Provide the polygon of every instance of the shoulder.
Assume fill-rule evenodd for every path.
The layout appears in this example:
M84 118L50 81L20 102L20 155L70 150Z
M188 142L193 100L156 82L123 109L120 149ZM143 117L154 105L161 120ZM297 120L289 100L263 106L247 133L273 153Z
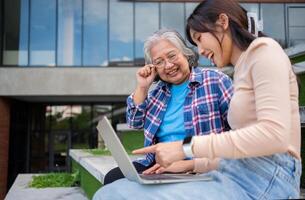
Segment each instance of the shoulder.
M219 70L210 68L200 68L200 71L197 70L197 81L196 82L200 83L196 86L199 87L219 87L219 85L221 85L225 84L227 88L228 87L231 87L232 83L232 81L230 77L224 73ZM200 78L199 80L199 76L198 74L200 74Z
M255 39L250 45L246 51L247 52L250 54L257 54L266 55L267 52L267 55L277 53L285 53L281 46L280 46L278 42L271 38L265 37L262 37Z
M224 76L228 76L224 74L224 73L217 69L205 68L201 68L201 73L204 79L205 78L218 78Z
M247 63L248 68L252 70L253 69L261 70L262 72L260 73L266 73L264 74L271 73L269 74L280 73L286 73L289 68L291 68L291 64L290 60L285 52L279 44L279 43L274 40L270 38L264 37L260 38L258 38L253 41L246 51L247 55L245 61L244 59L244 63Z

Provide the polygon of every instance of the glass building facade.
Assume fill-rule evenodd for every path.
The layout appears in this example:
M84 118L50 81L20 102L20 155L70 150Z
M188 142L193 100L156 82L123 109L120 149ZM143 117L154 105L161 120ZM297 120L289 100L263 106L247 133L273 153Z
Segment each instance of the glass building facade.
M4 26L2 62L3 66L66 66L85 67L98 66L102 67L111 66L140 66L144 64L143 53L143 41L156 30L162 28L175 28L185 37L184 28L186 19L198 3L139 2L112 0L5 0L4 16L5 20ZM281 4L255 3L249 4L241 3L249 11L258 13L264 24L264 33L276 39L285 47L305 41L305 17L305 4ZM210 65L209 61L201 60L203 65ZM20 9L10 9L16 5Z
M143 50L143 43L147 37L160 28L174 28L185 38L184 28L187 18L198 3L194 2L151 2L108 0L3 0L1 6L0 23L0 66L4 68L26 68L30 70L35 67L48 68L46 67L85 68L112 67L116 69L123 67L138 67L144 65ZM22 101L12 98L11 105L11 115L9 169L9 186L13 181L17 174L23 172L32 172L65 171L70 169L68 153L69 148L97 148L97 133L95 127L100 115L106 115L111 118L113 125L125 122L124 101L88 101L77 102L77 100L66 101L56 100L58 94L54 94L52 102L41 102ZM305 42L305 3L240 3L243 7L249 11L258 13L258 18L263 21L264 33L278 41L285 48ZM203 66L211 64L209 60L201 58L199 63Z

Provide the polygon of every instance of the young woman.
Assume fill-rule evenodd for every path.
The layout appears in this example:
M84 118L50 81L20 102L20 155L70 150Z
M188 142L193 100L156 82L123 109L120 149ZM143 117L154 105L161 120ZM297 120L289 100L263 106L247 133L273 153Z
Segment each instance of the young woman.
M128 125L133 128L140 129L144 128L145 141L143 145L148 146L161 142L169 142L183 140L186 136L197 135L203 135L222 132L227 129L227 113L229 102L232 96L233 89L231 79L226 75L218 71L209 69L201 69L197 68L198 54L188 47L178 32L171 30L164 29L156 32L145 41L144 46L145 59L147 64L136 72L137 82L137 86L135 90L127 99L127 109L126 116ZM189 171L204 172L217 165L218 159L209 160L207 159L191 159L178 162L165 169L160 167L159 164L155 164L154 154L149 153L144 160L134 161L134 165L139 173L149 174L153 173L170 172L182 172ZM105 175L104 186L124 177L119 168L115 168ZM152 91L148 91L155 79L160 80Z
M192 148L190 152L184 150L185 145L181 141L168 143L161 143L135 151L135 153L143 153L154 152L156 161L161 167L167 167L172 163L192 155L196 158L223 158L220 162L217 169L204 174L212 177L213 181L149 186L145 186L123 179L103 188L99 193L101 199L111 199L111 194L115 194L118 199L124 198L137 199L143 198L168 199L283 199L298 198L301 172L300 139L300 122L298 104L298 90L296 77L292 70L291 64L288 57L277 42L269 38L258 38L252 34L254 26L250 26L247 14L235 0L205 0L197 6L188 19L186 29L188 40L197 46L200 54L211 59L219 67L231 64L235 67L234 78L234 95L230 103L228 114L228 122L233 130L220 134L212 134L192 137L188 145Z

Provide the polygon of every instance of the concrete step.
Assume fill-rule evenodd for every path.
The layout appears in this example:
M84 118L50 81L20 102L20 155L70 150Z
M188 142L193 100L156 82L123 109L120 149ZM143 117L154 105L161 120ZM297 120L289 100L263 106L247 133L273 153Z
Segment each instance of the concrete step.
M93 155L90 153L80 149L70 149L69 154L74 161L75 161L88 171L88 172L100 182L103 184L105 175L112 169L118 166L116 162L112 156L104 156L98 155L100 156ZM132 161L144 156L132 155L130 155L130 158Z
M32 175L33 176L38 174L19 174L16 179L5 198L5 200L38 200L36 199L45 200L88 200L88 199L82 189L78 187L70 187L50 188L45 188L41 189L33 188L29 188L29 184L32 179Z

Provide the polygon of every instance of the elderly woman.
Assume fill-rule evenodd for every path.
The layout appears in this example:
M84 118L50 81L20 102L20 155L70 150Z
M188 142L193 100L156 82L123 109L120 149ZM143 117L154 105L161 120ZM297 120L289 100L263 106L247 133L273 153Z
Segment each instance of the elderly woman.
M135 90L127 99L127 122L131 128L141 129L144 128L144 133L145 137L144 146L148 146L161 142L170 142L182 140L187 136L211 134L210 133L219 133L228 129L227 122L227 113L229 102L232 96L232 83L229 77L219 71L208 69L201 69L197 68L198 56L193 50L187 47L183 39L176 31L170 30L159 30L146 40L144 47L146 65L138 70L136 74L137 80L137 86ZM177 162L166 168L160 167L160 165L155 163L154 154L147 154L145 159L133 162L138 172L146 174L168 172L184 172L188 171L203 172L208 171L217 166L218 159L209 160L207 159L189 159ZM104 184L107 184L124 177L119 168L113 168L105 177ZM155 80L159 80L154 88L150 92L148 91Z

